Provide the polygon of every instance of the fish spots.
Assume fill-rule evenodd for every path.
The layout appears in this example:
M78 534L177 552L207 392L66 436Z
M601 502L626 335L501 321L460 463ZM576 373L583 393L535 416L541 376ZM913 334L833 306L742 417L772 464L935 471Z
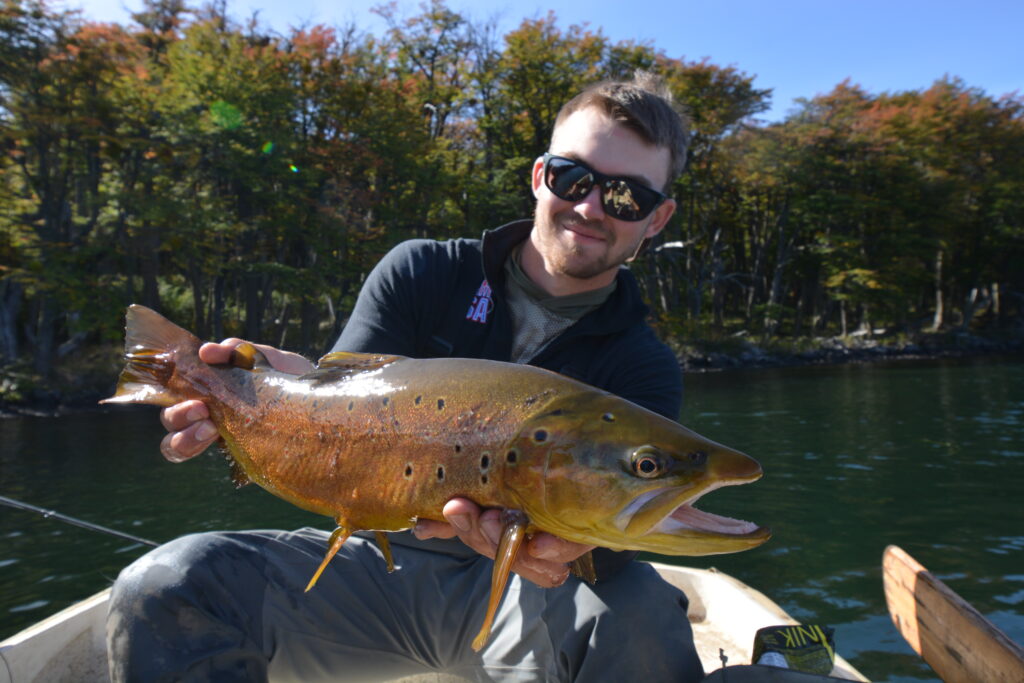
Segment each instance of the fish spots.
M445 405L446 403L444 398L439 398L437 401L437 407L438 411L442 411L445 409Z
M510 465L516 465L518 458L518 451L515 449L510 449L506 454L505 459L506 463Z
M354 408L354 401L349 401L347 408L347 410L351 412Z
M439 482L444 481L445 475L445 470L443 465L439 465L437 468L436 477Z
M418 406L422 403L422 395L417 395L414 400L414 404Z
M404 472L404 478L407 480L411 479L414 471L411 463L407 463Z
M454 448L455 453L461 453L462 447L460 444L456 444L455 443Z
M388 405L390 401L390 397L385 396L382 400L382 404L383 406L387 406Z
M481 473L480 480L481 484L485 485L489 483L489 471L492 465L493 461L489 452L485 452L480 455L479 468Z
M546 441L548 437L548 432L543 429L539 429L534 432L532 439L537 445Z
M614 422L616 418L614 414L609 412L602 415L602 420L609 423Z

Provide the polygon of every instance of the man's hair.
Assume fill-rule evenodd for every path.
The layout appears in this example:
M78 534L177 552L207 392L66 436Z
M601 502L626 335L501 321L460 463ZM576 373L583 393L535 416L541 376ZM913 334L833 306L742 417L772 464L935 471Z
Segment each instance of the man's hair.
M690 138L688 117L674 101L670 92L658 76L642 70L636 70L632 81L605 81L590 85L561 108L555 120L555 129L574 112L596 106L607 115L636 133L649 144L669 149L670 157L668 178L663 191L669 192L672 185L684 169Z

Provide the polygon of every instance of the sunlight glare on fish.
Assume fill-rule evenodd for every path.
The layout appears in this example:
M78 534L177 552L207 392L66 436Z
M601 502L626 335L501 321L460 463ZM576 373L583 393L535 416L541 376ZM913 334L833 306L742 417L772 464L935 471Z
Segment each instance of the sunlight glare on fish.
M316 385L290 377L268 377L266 381L268 385L279 386L281 390L290 394L300 394L309 396L326 397L346 396L360 398L364 397L389 395L402 390L404 387L393 384L378 377L364 375L341 382Z

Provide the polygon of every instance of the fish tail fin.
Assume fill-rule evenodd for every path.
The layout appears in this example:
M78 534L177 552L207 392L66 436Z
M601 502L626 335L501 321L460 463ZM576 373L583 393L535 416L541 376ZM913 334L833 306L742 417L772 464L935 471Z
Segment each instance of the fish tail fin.
M180 398L166 387L176 368L175 356L183 349L197 350L202 342L190 333L149 308L133 304L127 309L126 319L125 366L119 378L115 395L99 403L135 403L168 406L179 402Z

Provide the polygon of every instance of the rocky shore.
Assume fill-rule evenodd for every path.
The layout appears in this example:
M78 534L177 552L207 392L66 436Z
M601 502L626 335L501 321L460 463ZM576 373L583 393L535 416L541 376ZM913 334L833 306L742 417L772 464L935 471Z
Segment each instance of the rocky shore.
M884 338L856 337L815 339L813 348L797 351L766 348L748 341L741 341L738 348L728 352L687 350L679 354L680 363L685 372L702 372L756 368L875 362L889 360L931 359L1024 354L1024 335L990 337L961 332L922 336L913 341L896 341Z

